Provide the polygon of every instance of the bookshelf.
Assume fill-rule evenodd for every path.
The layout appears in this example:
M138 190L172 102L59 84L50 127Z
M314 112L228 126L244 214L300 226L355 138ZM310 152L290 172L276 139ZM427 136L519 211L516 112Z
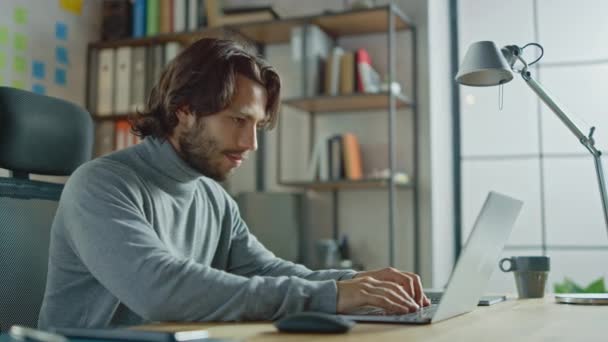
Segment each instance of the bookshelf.
M123 47L137 47L178 42L183 46L203 37L227 38L237 40L258 47L271 44L284 44L290 41L292 28L305 25L316 25L334 40L340 37L382 33L388 36L388 82L395 81L396 31L410 31L413 39L409 40L412 51L411 74L416 75L416 36L414 24L393 3L385 6L316 15L205 28L190 32L168 33L151 36L110 41L93 42L88 45L89 63L91 63L91 52L103 49L115 49ZM413 75L413 84L408 84L409 95L388 92L366 93L354 93L346 95L325 95L305 96L283 99L282 105L299 109L312 115L339 115L343 113L361 112L363 116L368 111L385 111L388 118L387 139L389 162L389 176L383 179L342 180L320 181L290 181L282 179L281 170L281 119L278 128L278 184L300 190L327 191L333 193L334 219L334 238L338 238L339 226L337 219L338 198L337 193L344 190L378 189L387 190L388 196L389 264L395 265L396 190L411 191L413 196L414 228L414 235L417 240L419 226L417 173L418 167L418 141L417 130L413 129L413 145L411 153L414 161L413 171L409 176L409 181L399 181L395 178L396 160L396 120L397 110L407 109L412 113L411 126L416 127L418 123L416 102L417 90L416 77ZM100 116L93 110L89 110L97 124L127 119L130 114L126 112ZM87 83L87 93L90 93L90 82ZM86 79L91 80L90 73Z

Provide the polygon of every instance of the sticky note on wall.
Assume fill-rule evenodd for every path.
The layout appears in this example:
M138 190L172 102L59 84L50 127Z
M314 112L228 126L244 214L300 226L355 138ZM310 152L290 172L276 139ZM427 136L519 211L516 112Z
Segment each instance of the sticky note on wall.
M25 73L26 71L26 61L24 57L22 56L15 56L13 60L13 70L18 73Z
M56 54L56 61L61 64L65 64L65 65L69 64L68 56L68 52L66 48L62 46L57 46L55 56Z
M9 32L7 27L0 27L0 45L6 45L8 44L9 36Z
M45 63L41 61L36 60L32 62L32 75L35 79L39 79L40 80L44 79L46 75L45 68Z
M67 40L68 38L68 27L65 23L61 22L56 22L55 29L55 35L56 39L61 40Z
M34 84L32 87L32 91L35 93L43 95L46 95L46 88L44 85L40 84Z
M66 70L61 68L56 68L55 71L55 75L54 80L57 85L65 86L67 83L67 79Z
M15 50L19 51L23 51L27 49L27 36L23 34L19 33L15 33L14 38L14 46Z
M25 81L24 81L20 79L14 79L11 84L12 86L12 87L20 89L25 89Z
M59 0L59 4L62 9L71 13L79 15L82 13L83 0Z
M13 15L13 19L16 24L27 24L28 18L28 10L22 7L16 7L14 10Z

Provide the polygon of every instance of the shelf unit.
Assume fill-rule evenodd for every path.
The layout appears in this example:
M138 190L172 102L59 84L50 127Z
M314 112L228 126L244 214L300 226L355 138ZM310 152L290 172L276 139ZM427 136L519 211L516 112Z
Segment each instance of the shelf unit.
M416 37L414 24L393 4L386 6L363 10L317 16L296 20L297 25L313 24L318 26L336 40L340 37L380 33L386 33L388 40L388 81L390 85L395 80L396 70L396 31L409 30L412 34L411 46L413 59L411 63L411 70L413 77L410 96L391 92L371 93L355 93L351 95L302 97L287 99L281 102L285 106L289 106L308 113L313 116L326 115L340 115L344 113L361 113L386 110L388 117L387 131L389 155L389 177L381 180L376 179L327 181L293 181L285 180L282 173L281 157L282 153L282 121L279 121L277 147L279 156L277 166L277 172L280 185L318 191L330 191L332 195L334 239L339 238L339 199L338 192L357 189L386 189L388 193L388 229L389 265L395 266L396 220L396 193L400 188L413 192L414 240L419 241L419 202L417 181L418 171L418 137L416 128L418 124L417 111L415 103L417 94L416 67ZM413 141L412 152L414 162L413 171L408 182L398 182L395 177L396 165L396 118L397 110L408 109L412 112ZM268 42L282 42L289 39L272 30L272 23L261 23L254 26L238 30L241 34L252 39ZM314 118L311 117L309 130L311 134L311 152L316 128ZM415 271L419 270L418 262L419 258L418 243L414 243ZM305 66L302 74L306 73Z
M334 238L338 237L337 209L338 205L337 191L352 189L387 189L389 208L388 228L389 234L389 264L395 266L395 238L396 192L398 188L412 191L414 199L414 237L418 240L418 188L417 183L418 163L417 110L415 105L417 93L416 66L416 36L414 24L393 4L367 9L361 9L317 15L207 28L191 32L160 34L155 36L89 43L87 51L89 64L91 60L91 50L129 46L146 46L171 42L176 42L187 45L203 37L229 38L256 45L261 51L266 44L282 44L290 41L292 28L310 24L317 25L332 38L379 33L386 33L388 38L388 83L395 81L396 68L395 61L395 47L396 31L409 30L412 34L411 46L413 53L412 69L413 80L410 97L392 92L374 93L356 93L349 95L301 97L282 100L282 105L294 107L314 115L324 115L328 113L355 112L363 112L373 110L387 110L388 120L389 177L385 179L367 179L355 181L346 180L322 182L291 182L282 180L279 166L278 184L291 187L319 191L332 191L334 202ZM413 156L414 170L410 177L414 181L400 182L395 180L396 157L395 140L396 111L407 108L412 111L412 121L414 136ZM101 116L91 113L96 122L127 119L131 113L118 113L107 116ZM281 139L281 120L279 120L278 139ZM87 81L87 95L91 87ZM419 252L415 250L416 264ZM281 151L279 143L279 164Z

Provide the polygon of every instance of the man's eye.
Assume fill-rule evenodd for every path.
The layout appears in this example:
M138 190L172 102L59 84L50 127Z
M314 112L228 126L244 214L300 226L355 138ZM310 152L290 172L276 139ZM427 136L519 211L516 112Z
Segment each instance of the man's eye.
M243 125L246 121L245 119L238 117L232 117L233 122L239 125Z

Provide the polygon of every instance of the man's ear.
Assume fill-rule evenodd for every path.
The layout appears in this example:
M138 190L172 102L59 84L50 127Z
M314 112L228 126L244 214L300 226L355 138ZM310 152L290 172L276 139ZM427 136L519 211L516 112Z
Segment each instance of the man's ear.
M175 113L178 120L178 124L180 124L186 127L190 127L193 123L195 121L195 117L190 111L187 106L184 106L177 109Z

